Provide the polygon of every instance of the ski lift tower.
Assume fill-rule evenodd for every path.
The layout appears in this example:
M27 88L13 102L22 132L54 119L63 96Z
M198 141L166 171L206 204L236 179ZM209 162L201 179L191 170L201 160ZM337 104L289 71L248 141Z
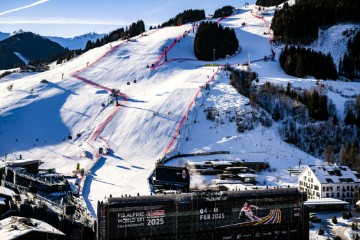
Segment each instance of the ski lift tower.
M163 52L164 50L164 54L165 60L163 61L167 61L167 49L168 47L167 46L163 46L162 49Z

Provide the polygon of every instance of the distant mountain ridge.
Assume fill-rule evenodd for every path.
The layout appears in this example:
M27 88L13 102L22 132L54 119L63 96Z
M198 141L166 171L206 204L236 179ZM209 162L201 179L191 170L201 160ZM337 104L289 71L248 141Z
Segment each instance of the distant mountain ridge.
M1 41L0 42L0 69L7 69L16 67L22 65L27 61L46 61L50 57L66 51L66 49L60 45L46 38L36 34L29 32L22 32L19 31L11 36Z
M1 41L9 37L10 37L10 33L6 33L0 32L0 41Z
M93 42L94 42L98 39L102 38L107 34L100 34L93 32L89 32L91 33L88 33L70 38L59 37L55 36L43 36L46 38L50 39L50 40L59 44L63 47L72 50L81 49L85 49L86 44L89 40ZM1 41L10 37L17 34L23 33L25 32L21 29L10 33L6 33L0 32L0 41Z
M56 42L62 46L62 47L70 49L70 50L83 49L85 48L87 42L90 41L94 42L98 39L102 38L107 34L98 34L94 32L93 32L82 35L73 37L73 38L53 37L46 37L49 39L54 42Z

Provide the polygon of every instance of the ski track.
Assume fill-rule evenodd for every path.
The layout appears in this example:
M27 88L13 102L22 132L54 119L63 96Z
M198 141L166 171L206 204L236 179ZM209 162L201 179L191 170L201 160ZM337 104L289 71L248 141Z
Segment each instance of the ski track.
M197 60L193 53L192 42L197 25L186 24L182 26L158 28L132 38L128 41L117 41L89 51L66 63L54 66L50 71L25 77L20 81L16 81L12 92L5 90L10 81L0 82L0 87L4 96L0 106L0 136L4 144L0 148L2 154L13 152L45 160L45 167L54 167L67 176L78 162L89 174L81 182L81 192L90 212L96 217L96 202L111 194L118 196L125 194L148 194L150 191L147 179L155 166L156 160L179 152L188 153L217 150L230 150L232 155L216 157L227 159L268 160L272 167L279 169L274 173L265 173L259 176L259 182L263 181L270 185L296 185L294 178L288 176L286 169L295 166L301 158L303 164L314 164L316 159L283 142L277 134L275 128L261 129L239 134L234 123L215 123L207 121L202 107L204 103L219 107L222 114L230 107L229 112L241 108L249 110L249 100L236 92L228 83L228 78L223 70L225 63L238 68L247 63L246 53L252 54L251 69L259 74L259 84L267 81L284 86L290 81L294 87L310 88L315 86L315 79L299 79L284 74L277 61L266 61L267 57L275 59L275 53L268 18L261 17L254 6L242 10L236 15L215 20L225 26L234 28L239 40L240 50L229 58L216 60L217 67L204 67L208 62ZM328 95L340 105L347 100L339 94L350 95L360 92L359 84L327 81L323 83L334 88ZM100 108L100 103L109 102L109 95L115 87L122 89L117 92L120 104L116 106L109 104ZM83 135L73 140L65 140L68 132L72 134L79 132ZM99 146L110 150L107 155L99 155ZM35 124L38 120L45 119L50 115L51 123L42 122ZM42 111L31 112L47 105L53 106ZM164 61L165 53L160 46L165 46L168 60ZM211 84L211 90L205 92L205 84ZM83 157L83 152L91 152L91 157ZM179 166L182 162L172 162L168 165ZM47 79L49 84L38 84L43 79ZM279 184L274 176L282 176ZM19 139L20 134L24 134L24 139ZM131 83L134 78L139 83ZM13 138L19 138L16 144ZM34 138L40 138L38 143Z

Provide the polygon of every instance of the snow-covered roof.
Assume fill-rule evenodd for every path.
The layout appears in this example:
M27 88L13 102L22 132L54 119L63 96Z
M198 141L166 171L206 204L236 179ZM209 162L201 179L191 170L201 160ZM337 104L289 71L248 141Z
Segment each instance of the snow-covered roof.
M240 177L245 178L255 178L258 176L255 174L244 173L242 174L236 174Z
M359 183L359 179L357 178L349 167L345 166L309 166L313 173L319 181L319 182L323 184L332 183Z
M238 180L227 180L213 179L213 183L216 184L238 184L243 183L242 181Z
M187 162L188 165L194 165L192 166L203 165L207 165L205 164L209 165L209 163L206 163L203 161L199 162Z
M36 219L20 217L12 216L0 221L0 225L2 226L0 229L0 239L15 239L19 237L27 234L33 231L47 233L55 235L58 235L65 236L65 234L53 227L47 223Z
M221 184L221 185L226 187L229 191L238 190L246 190L253 189L251 188L255 185L251 184L242 183L240 184Z
M345 201L339 199L331 198L323 198L321 199L310 199L304 202L304 205L348 205L349 203Z
M5 196L11 197L16 193L12 190L8 188L0 186L0 195Z
M211 161L211 164L214 166L231 166L232 164L230 162L226 161Z
M29 159L23 159L19 160L12 160L6 161L6 165L9 166L10 166L17 165L15 166L30 164L35 163L39 163L40 161L41 160ZM0 161L0 169L5 167L5 161Z

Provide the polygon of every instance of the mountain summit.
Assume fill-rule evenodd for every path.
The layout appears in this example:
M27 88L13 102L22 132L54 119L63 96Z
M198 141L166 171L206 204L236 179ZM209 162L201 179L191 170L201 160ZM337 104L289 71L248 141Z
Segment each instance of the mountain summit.
M20 32L20 30L8 38L0 41L0 69L7 69L15 67L23 64L28 61L43 61L54 55L64 52L65 48L54 42L48 39L36 34L29 32Z
M25 33L26 32L21 29L18 30L13 32L8 36L13 36L19 34Z

